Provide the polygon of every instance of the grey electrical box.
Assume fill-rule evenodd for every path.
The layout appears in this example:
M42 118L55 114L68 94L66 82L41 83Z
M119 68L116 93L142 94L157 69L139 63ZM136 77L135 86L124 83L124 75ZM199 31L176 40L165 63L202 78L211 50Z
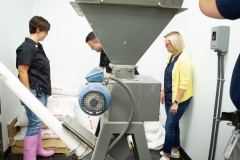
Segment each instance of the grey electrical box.
M228 26L218 26L216 27L212 27L211 34L211 43L210 48L214 50L216 52L221 52L225 53L228 52L229 43L230 27Z

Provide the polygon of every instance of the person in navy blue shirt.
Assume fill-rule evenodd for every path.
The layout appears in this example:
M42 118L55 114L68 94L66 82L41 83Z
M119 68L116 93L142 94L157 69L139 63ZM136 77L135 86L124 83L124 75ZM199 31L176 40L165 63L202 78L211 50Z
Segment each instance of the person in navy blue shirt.
M238 0L199 0L199 6L202 13L207 16L212 18L221 19L227 19L234 20L240 18L240 1Z
M239 18L240 18L240 1L238 0L199 0L199 6L202 13L207 16L212 18L221 19L226 19L235 20ZM230 97L233 103L238 110L240 110L240 64L240 54L239 56L233 70L230 88Z
M34 16L29 23L29 30L30 34L21 45L17 48L16 53L16 67L18 70L19 75L18 76L21 82L45 107L46 105L48 96L51 95L50 65L49 59L47 57L43 49L42 44L38 41L43 41L48 34L48 32L50 29L50 25L48 21L42 17L38 16ZM41 132L42 122L22 101L21 104L25 107L27 116L29 123L28 121L27 131L24 140L24 145L23 154L24 160L36 160L37 155L40 156L47 157L53 155L55 151L51 150L47 151L43 149L42 144L42 134Z
M235 20L240 18L240 1L238 0L199 0L199 6L202 13L207 16L212 18L221 19L226 19ZM230 87L230 97L233 103L239 112L240 110L240 61L240 53L235 64L232 75ZM239 158L240 143L239 139L238 141L232 152L231 156L227 159L231 160L235 160Z
M100 66L103 70L104 69L106 68L106 72L111 74L112 73L112 69L109 65L109 63L111 63L104 50L103 49L102 45L101 44L93 32L90 32L87 36L85 42L86 40L86 42L91 48L91 49L101 53L100 57L99 68ZM139 75L139 73L135 67L134 73L135 75Z
M230 97L233 103L238 110L240 110L240 55L239 55L235 65L234 68L232 75L230 89Z

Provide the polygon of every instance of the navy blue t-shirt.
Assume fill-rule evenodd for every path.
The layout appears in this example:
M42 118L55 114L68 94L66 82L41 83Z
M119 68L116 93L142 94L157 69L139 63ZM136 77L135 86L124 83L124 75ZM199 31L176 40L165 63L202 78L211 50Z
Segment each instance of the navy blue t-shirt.
M240 110L240 54L235 65L232 75L231 83L230 88L230 96L232 101L237 109Z
M219 12L224 18L233 20L236 19L240 18L240 1L238 0L216 0L216 4Z
M29 83L31 89L36 89L37 87L41 86L42 90L48 95L51 95L51 89L50 70L50 63L45 53L41 44L36 42L29 38L25 38L25 41L17 48L16 53L16 68L18 69L19 64L20 65L28 65L30 66L28 71Z

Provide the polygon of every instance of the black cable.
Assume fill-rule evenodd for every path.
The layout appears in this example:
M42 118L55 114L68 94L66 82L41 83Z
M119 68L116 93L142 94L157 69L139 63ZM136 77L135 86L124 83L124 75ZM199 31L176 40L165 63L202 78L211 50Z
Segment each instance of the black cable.
M130 98L131 102L131 111L128 123L127 124L123 131L121 133L108 148L107 153L113 148L116 143L117 145L117 143L125 134L128 130L132 122L133 117L134 113L135 104L133 95L131 91L127 85L120 80L115 77L111 76L109 76L109 79L111 79L119 83L127 92Z

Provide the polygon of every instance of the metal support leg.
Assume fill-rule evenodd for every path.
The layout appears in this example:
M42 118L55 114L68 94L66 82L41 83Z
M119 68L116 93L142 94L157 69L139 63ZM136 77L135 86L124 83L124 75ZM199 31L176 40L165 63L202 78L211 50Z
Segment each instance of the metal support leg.
M136 152L138 153L138 158L141 160L146 160L144 159L148 157L149 157L149 160L151 159L150 156L149 151L146 140L146 137L143 125L141 125L135 133L136 134L133 134L134 147ZM145 157L145 158L141 158L144 157Z
M127 123L125 122L108 122L104 123L101 129L97 142L96 146L94 150L92 160L104 160L104 158L106 154L107 149L109 145L110 139L111 139L113 134L120 134L122 130L123 130ZM130 127L126 134L131 135L133 135L134 139L135 143L134 141L135 146L134 147L137 151L136 153L138 154L139 160L151 160L149 150L148 148L145 134L143 124L142 122L133 122Z
M108 148L110 141L110 140L112 137L111 130L108 130L108 129L104 124L102 129L101 127L100 133L98 137L97 141L93 154L92 160L104 160L106 155L106 152Z
M101 123L101 127L100 132L98 138L93 134L89 131L79 124L74 120L67 116L63 124L62 125L78 138L83 141L89 146L87 150L80 158L84 160L121 160L125 159L129 155L130 151L127 141L127 135L133 135L134 148L136 157L136 160L151 160L146 138L144 127L142 122L132 122L129 129L126 133L114 147L110 150L108 154L107 153L110 142L119 135L126 126L128 122L107 122L103 119L107 117L102 116ZM92 151L93 148L93 153Z

